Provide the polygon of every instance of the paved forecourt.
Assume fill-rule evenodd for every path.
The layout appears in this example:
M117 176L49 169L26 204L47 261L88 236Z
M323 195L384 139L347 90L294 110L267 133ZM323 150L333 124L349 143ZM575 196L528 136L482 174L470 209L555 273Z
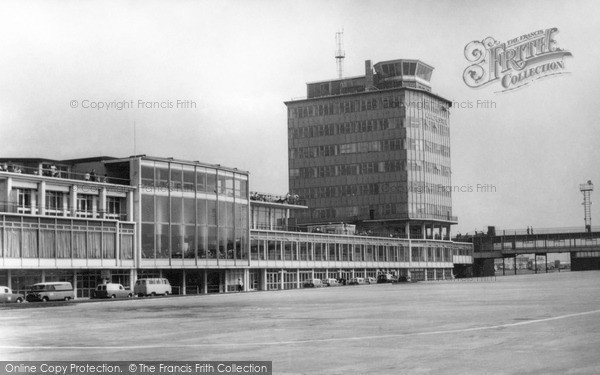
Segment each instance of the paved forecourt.
M0 360L234 360L272 360L274 373L376 373L413 374L434 372L447 374L514 373L600 373L600 359L597 354L600 343L600 271L498 277L495 281L447 281L392 285L388 284L265 292L112 301L34 308L0 308Z

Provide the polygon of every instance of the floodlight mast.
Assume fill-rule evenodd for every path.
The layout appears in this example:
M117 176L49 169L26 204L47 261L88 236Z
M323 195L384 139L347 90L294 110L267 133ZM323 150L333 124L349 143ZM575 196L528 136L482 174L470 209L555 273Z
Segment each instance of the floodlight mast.
M582 205L584 206L584 214L585 228L587 232L591 232L591 193L593 190L593 185L591 181L592 180L588 180L586 184L580 184L580 190L583 194L584 198Z

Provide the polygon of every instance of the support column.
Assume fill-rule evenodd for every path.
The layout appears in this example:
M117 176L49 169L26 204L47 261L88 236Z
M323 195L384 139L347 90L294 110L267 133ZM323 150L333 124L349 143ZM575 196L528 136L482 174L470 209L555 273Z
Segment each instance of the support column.
M284 271L282 268L280 271L280 288L278 289L282 290L286 289L284 287Z
M409 239L410 239L410 224L408 221L405 225L405 230L406 238Z
M134 192L131 191L127 193L127 221L133 221L135 220L134 215ZM140 195L140 200L141 198L141 193ZM140 205L141 207L141 202Z
M184 268L182 271L182 287L181 285L182 290L180 292L181 295L186 295L186 271Z
M38 199L39 209L38 211L40 215L45 215L46 213L45 209L46 195L46 185L45 181L41 181L38 185L38 190L37 188L38 194Z
M534 267L535 269L534 274L537 274L537 255L538 254L534 253Z
M514 261L514 274L517 275L517 257L515 254Z
M7 286L12 289L12 271L13 270L9 269L7 271Z
M37 194L33 193L32 195L31 193L31 214L34 215L38 214L37 198Z
M208 293L207 276L207 271L205 268L203 271L203 294L207 294Z
M12 182L12 177L7 177L6 182L6 194L4 195L3 200L6 204L5 211L9 212L13 211L13 208L9 206L13 205L15 206L14 208L14 212L18 212L17 211L16 207L18 203L18 198L11 202Z
M74 299L77 299L77 286L78 282L77 277L77 270L73 270L73 283L72 285L74 290L73 291L74 295Z
M425 223L422 223L421 225L422 237L420 238L425 239L426 239L426 227Z
M299 267L296 271L296 289L300 289L300 270Z
M99 217L104 219L105 217L106 219L106 214L108 213L107 200L107 191L106 187L102 187L99 192L99 199L98 203L99 207L98 206Z
M69 190L69 205L71 208L71 216L73 217L77 216L77 185L73 185Z
M249 278L250 273L248 268L247 268L243 270L243 276L244 284L243 291L245 292L250 290L250 276Z
M131 269L130 270L130 289L133 291L135 283L137 279L137 269L133 268Z
M267 270L266 268L261 270L261 290L265 291L268 290L267 285Z

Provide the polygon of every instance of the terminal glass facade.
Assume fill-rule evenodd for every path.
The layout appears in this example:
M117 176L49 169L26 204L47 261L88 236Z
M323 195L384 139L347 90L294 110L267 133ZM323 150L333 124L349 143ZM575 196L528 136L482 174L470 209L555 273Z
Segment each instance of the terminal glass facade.
M248 259L247 248L249 233L248 220L249 210L248 187L248 175L215 168L177 162L150 160L141 160L141 237L142 259Z

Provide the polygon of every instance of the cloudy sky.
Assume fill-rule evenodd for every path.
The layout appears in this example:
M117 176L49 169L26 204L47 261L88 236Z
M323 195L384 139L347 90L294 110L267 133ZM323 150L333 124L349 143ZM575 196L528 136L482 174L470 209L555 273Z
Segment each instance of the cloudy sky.
M600 4L596 1L298 1L197 1L38 1L0 3L0 144L2 157L41 157L61 159L99 155L126 156L137 153L217 163L250 171L252 190L285 194L288 187L287 172L286 100L306 96L305 83L337 77L334 55L336 31L344 29L345 76L364 74L364 59L375 62L399 58L417 58L433 66L432 91L457 103L493 100L495 108L455 108L451 110L453 186L493 185L496 191L455 193L453 197L454 211L461 223L453 230L464 233L492 225L503 228L583 227L583 210L579 184L591 179L600 191L600 79L598 73L600 47L594 41L600 34ZM463 53L468 42L491 37L503 42L537 30L557 27L556 44L574 55L564 60L569 74L543 79L514 92L499 93L499 84L477 89L465 86L462 75L469 64ZM148 108L139 102L161 102L166 108ZM592 207L593 217L600 217L600 208ZM592 202L600 202L598 190L592 196ZM98 109L99 103L109 103L113 107Z

